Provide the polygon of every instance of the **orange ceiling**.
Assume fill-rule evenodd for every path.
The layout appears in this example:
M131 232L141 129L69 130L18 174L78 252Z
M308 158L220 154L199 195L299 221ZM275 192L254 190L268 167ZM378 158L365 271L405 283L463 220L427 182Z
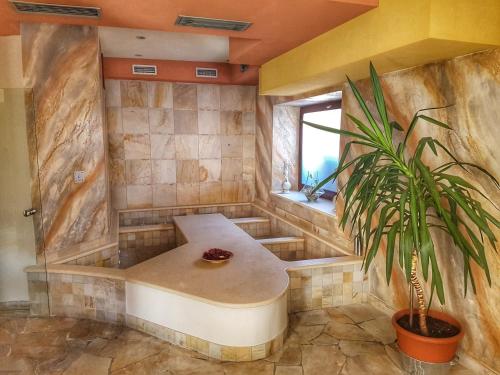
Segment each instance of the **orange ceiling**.
M241 64L259 65L377 6L379 0L252 0L248 1L238 0L45 0L44 3L90 6L96 6L102 8L102 17L98 21L81 18L53 16L43 16L19 14L14 11L8 0L0 0L0 35L10 35L19 34L19 22L40 22L95 25L194 33L225 35L230 38L230 63ZM220 31L179 26L174 25L175 19L179 14L194 16L250 21L254 24L245 32Z

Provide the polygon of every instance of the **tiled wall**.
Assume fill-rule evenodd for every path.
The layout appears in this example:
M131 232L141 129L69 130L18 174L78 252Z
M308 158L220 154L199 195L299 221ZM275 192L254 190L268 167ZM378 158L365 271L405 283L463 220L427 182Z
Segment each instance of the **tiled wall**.
M255 104L256 92L254 86L242 86L133 81L106 80L106 109L109 140L110 172L112 204L114 208L140 208L230 202L247 202L253 200L255 179Z
M73 265L91 266L106 267L117 268L120 262L119 259L119 253L118 246L114 246L101 250L89 255L82 256L78 258L64 263L64 264Z
M317 267L293 271L288 271L290 279L288 302L288 311L293 312L325 308L362 302L365 301L368 294L368 278L360 268L362 263L351 265L339 265L323 267Z
M44 273L28 273L28 282L31 301L37 301L31 305L33 315L45 315L47 297L45 277L48 276L50 307L51 315L88 319L118 323L125 323L125 281L119 280L66 274Z
M120 263L120 268L127 268L163 253L176 247L176 230L172 227L171 229L161 230L140 231L132 233L123 233L119 234L119 245L120 251L119 255Z
M280 259L288 261L302 260L305 259L304 245L304 241L299 242L291 242L276 244L270 244L262 245L269 250Z

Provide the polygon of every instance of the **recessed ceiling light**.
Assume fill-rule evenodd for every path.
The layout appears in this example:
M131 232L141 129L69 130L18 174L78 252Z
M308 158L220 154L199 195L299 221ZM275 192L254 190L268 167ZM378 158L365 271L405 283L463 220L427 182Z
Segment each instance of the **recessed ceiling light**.
M137 57L141 57L144 55L140 54L136 54L133 56Z
M146 39L146 37L141 35L139 35L135 37L138 38L136 39L142 40Z

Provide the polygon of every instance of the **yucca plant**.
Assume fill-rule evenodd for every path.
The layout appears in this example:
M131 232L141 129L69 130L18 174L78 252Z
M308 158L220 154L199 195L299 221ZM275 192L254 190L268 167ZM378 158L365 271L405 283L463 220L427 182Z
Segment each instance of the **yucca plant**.
M317 190L346 171L350 171L346 182L338 192L344 197L344 207L339 224L344 231L348 225L364 250L364 268L366 272L376 255L384 238L386 245L386 278L389 285L395 256L404 272L411 291L415 291L418 304L420 333L428 337L427 310L421 282L417 273L417 263L420 263L423 278L426 282L430 279L431 293L430 300L435 292L442 305L445 301L444 288L433 239L430 228L436 228L447 233L455 245L454 249L463 255L465 293L467 293L467 282L469 278L475 293L475 285L470 263L475 262L483 271L491 286L491 281L485 251L484 242L486 238L495 250L496 238L490 226L499 227L500 223L474 197L476 193L488 198L470 182L452 173L454 168L460 168L468 172L473 171L486 175L499 188L498 182L490 173L480 166L459 160L437 139L430 137L422 137L413 149L408 142L416 126L422 122L452 130L447 124L425 115L425 111L444 107L423 109L416 112L406 130L398 123L389 119L381 85L374 66L370 64L371 83L377 114L371 112L356 86L348 77L348 82L357 101L366 118L366 122L347 113L347 116L360 132L335 129L305 122L310 126L351 138L344 148L337 168L332 174L317 185ZM447 155L450 161L431 169L422 159L424 152L431 152L437 156L439 151ZM366 147L371 151L348 160L352 144ZM413 308L411 304L410 309L410 324L413 324ZM442 251L453 251L450 249L438 249Z

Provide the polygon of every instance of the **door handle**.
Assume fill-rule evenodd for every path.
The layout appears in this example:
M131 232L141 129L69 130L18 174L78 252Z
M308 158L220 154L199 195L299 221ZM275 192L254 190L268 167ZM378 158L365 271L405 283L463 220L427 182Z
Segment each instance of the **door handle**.
M29 208L31 209L26 209L23 211L23 215L24 217L28 217L33 215L38 212L37 211L37 210L33 208Z

